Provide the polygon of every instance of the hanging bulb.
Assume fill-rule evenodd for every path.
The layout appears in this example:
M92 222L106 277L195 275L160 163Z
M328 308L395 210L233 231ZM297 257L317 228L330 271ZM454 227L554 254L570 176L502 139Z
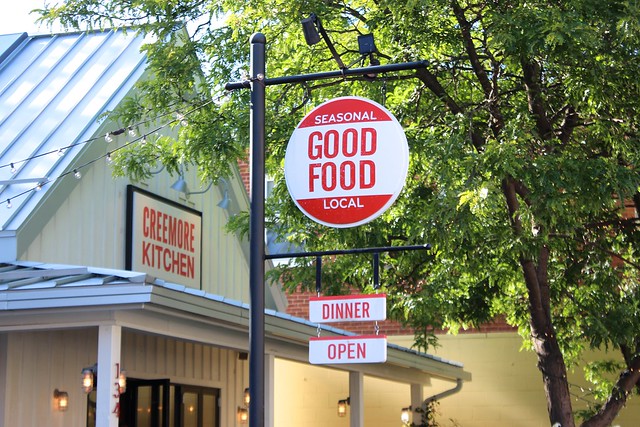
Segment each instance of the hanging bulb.
M61 157L64 155L64 151L61 147L57 152L57 154L60 158Z
M113 142L113 139L110 133L106 133L105 136L105 140L108 144L109 143Z
M176 113L176 117L178 121L179 120L182 126L187 126L188 124L188 122L183 114L179 113Z
M132 127L131 126L128 130L128 133L130 137L136 137L137 135L137 134L136 130Z
M7 209L11 209L12 208L11 199L7 199Z
M146 136L147 135L143 135L142 139L141 140L141 145L145 145L147 143Z
M106 159L107 164L112 164L113 161L111 156L111 152L107 152Z
M76 179L80 179L82 175L81 176L80 170L79 172L76 168L73 172Z
M35 188L35 191L39 191L42 190L43 183L42 182L38 182L38 183Z
M12 164L11 162L10 167L10 171L13 175L16 171L16 169L13 162Z

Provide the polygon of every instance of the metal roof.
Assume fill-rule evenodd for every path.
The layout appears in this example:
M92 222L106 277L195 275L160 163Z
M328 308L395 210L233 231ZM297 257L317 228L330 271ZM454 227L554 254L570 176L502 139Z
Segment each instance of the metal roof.
M99 116L116 106L141 76L146 66L145 55L139 51L144 39L140 35L122 30L100 31L30 36L25 33L0 36L0 231L17 230L41 200L47 196L58 177L73 170L74 162L100 127ZM47 182L40 191L35 191L39 182Z
M104 306L126 308L136 304L141 307L160 306L170 310L180 310L213 319L217 318L248 328L249 304L155 278L144 273L111 269L17 261L9 263L0 263L0 329L2 325L3 314L43 310L97 307ZM351 336L356 334L335 327L313 323L307 320L272 310L265 310L267 328L277 335L300 342L316 334L319 327L323 334ZM441 372L466 380L470 378L469 374L462 370L463 364L389 343L390 358L408 365L415 365L416 360L441 368Z

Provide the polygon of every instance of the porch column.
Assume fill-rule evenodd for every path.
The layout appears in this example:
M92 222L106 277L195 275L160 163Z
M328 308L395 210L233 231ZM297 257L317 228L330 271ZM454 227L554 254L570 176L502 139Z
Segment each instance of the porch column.
M99 325L98 342L97 372L96 421L96 427L118 427L119 403L119 394L117 390L117 370L120 365L121 347L121 326L113 325Z
M274 403L275 389L275 377L274 373L275 367L275 358L273 354L265 354L265 427L274 427L274 409L275 401Z
M350 410L350 427L364 427L364 400L363 396L364 382L363 384L364 375L360 372L349 372L349 388Z
M411 384L410 388L411 398L412 418L414 424L419 424L422 416L423 415L419 412L416 411L423 407L424 395L423 388L422 384Z

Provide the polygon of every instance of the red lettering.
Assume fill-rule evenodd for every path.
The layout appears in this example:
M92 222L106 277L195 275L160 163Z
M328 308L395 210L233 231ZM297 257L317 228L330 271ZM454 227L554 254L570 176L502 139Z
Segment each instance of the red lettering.
M370 160L361 160L359 164L359 185L361 189L366 189L374 187L376 179L375 163Z
M148 243L143 241L142 244L142 264L144 265L153 266L152 261L151 263L150 253L149 249L152 247L151 243Z
M189 234L189 249L193 254L195 251L194 243L195 237L195 224L189 224L190 233Z
M156 240L156 214L155 210L151 209L150 210L149 212L150 216L149 225L150 229L149 238L153 239L151 240Z
M143 209L143 236L145 237L149 237L149 223L148 225L149 219L149 209L146 205Z
M335 158L340 152L346 157L353 157L357 155L359 150L361 156L369 156L374 154L377 149L377 132L375 128L366 127L361 129L359 134L357 128L347 128L340 134L336 129L330 129L323 134L319 131L313 131L308 138L308 156L310 160L316 160L324 158L329 159Z
M323 163L321 170L322 176L322 187L324 191L332 191L336 188L337 182L337 167L335 163L331 162Z
M346 190L350 190L354 188L356 183L356 167L354 162L350 161L344 161L340 166L340 185L342 189ZM347 183L347 178L349 180Z
M367 318L371 317L370 316L369 310L370 306L369 302L364 301L362 305L363 305L363 310L362 317Z
M170 221L170 217L166 214L162 213L162 241L163 243L167 243L167 230L168 232L167 222Z
M335 158L338 154L340 152L339 147L341 142L339 133L333 129L326 132L324 136L324 154L326 158Z
M364 342L360 342L362 343L357 343L357 353L356 357L359 359L367 358L366 357L366 343Z
M314 131L309 135L308 142L308 155L310 160L316 160L322 158L322 133L318 131Z
M373 128L362 128L361 133L361 155L366 156L371 155L375 153L377 149L377 131Z
M358 150L358 146L357 145L358 141L358 137L357 130L353 128L347 128L343 133L342 154L346 157L352 157L356 155Z
M315 182L320 176L317 172L317 168L318 168L322 165L319 163L314 163L309 165L309 192L314 192L315 190Z

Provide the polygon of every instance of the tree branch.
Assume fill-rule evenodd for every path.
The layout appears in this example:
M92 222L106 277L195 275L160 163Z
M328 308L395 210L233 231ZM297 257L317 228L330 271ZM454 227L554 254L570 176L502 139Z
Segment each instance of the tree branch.
M632 390L640 380L640 356L636 356L631 361L627 370L623 371L615 385L609 398L597 413L592 417L584 422L580 427L594 427L606 425L610 425L619 412L626 403L629 395Z
M426 86L430 90L440 99L441 99L447 108L454 114L460 114L464 112L462 108L458 105L454 99L450 97L446 91L439 82L435 75L425 68L416 69L416 75ZM479 151L482 151L485 143L484 138L476 132L474 130L471 134L472 145Z
M540 67L538 63L522 58L521 63L523 70L523 75L525 87L527 92L529 109L534 116L536 121L536 127L541 138L548 140L554 137L552 125L546 114L546 107L542 98L542 92L540 84Z

